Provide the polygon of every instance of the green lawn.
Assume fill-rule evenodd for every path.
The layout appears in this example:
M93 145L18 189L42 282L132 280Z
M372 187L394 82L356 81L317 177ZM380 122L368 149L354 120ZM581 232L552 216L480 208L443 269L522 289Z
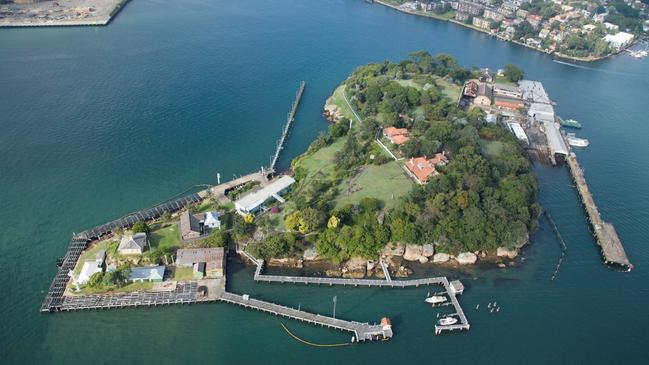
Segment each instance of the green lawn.
M108 257L114 255L118 245L118 242L114 239L109 239L107 240L98 242L91 247L85 250L80 256L75 267L74 271L74 275L77 276L79 275L82 269L83 265L86 261L95 261L97 252L102 249L106 249Z
M342 181L338 187L339 191L339 195L336 200L336 207L340 207L346 204L355 204L365 197L377 198L383 201L388 209L392 208L397 205L401 198L409 192L413 183L405 174L402 167L402 163L397 161L393 161L383 165L370 165L364 166L361 172L357 175Z
M501 155L503 150L504 146L503 142L499 141L489 141L480 139L479 143L484 154L490 157L497 157Z
M448 97L454 101L457 101L462 91L462 86L453 83L445 79L437 76L433 76L437 85L441 90L444 95Z
M294 191L298 192L309 185L309 182L315 179L329 179L331 178L335 168L335 154L342 149L347 139L346 137L341 137L329 146L322 148L314 153L300 158L296 163L295 167L303 169L305 173L304 177L302 177Z
M495 74L497 75L494 78L494 82L497 83L513 86L517 86L517 84L510 81L506 78L506 77Z
M200 213L204 212L213 211L218 209L218 203L211 199L206 199L201 202L201 204L196 208L196 213Z
M153 226L149 236L149 241L152 249L155 248L159 248L164 249L169 248L180 247L181 246L179 234L179 222L169 224L168 226L161 226L158 224Z
M193 274L193 268L189 267L176 267L174 273L173 280L183 281L190 280L194 279Z
M345 100L343 94L346 85L339 85L335 90L332 96L332 103L337 106L343 115L354 122L358 122L354 115L352 111Z
M120 293L142 291L147 291L152 289L155 283L151 282L138 282L136 283L130 283L120 288L113 286L109 286L94 288L87 287L81 288L80 292L75 292L74 289L70 290L73 294L86 295L108 293ZM74 286L70 287L74 288Z

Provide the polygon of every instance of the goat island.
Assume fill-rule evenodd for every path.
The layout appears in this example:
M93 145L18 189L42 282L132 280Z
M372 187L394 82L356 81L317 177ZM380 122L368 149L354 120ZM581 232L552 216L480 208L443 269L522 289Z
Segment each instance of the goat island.
M587 146L588 142L562 129L579 127L578 121L567 122L555 115L553 103L540 82L524 79L524 71L510 63L497 70L461 67L452 56L418 51L402 62L374 63L358 67L327 99L323 112L331 125L283 172L275 166L289 135L307 83L300 83L271 164L261 170L134 213L73 235L66 254L58 262L58 271L42 305L43 312L217 302L229 303L351 333L352 342L390 339L395 335L388 316L373 324L322 315L228 291L228 261L241 260L255 266L254 280L260 283L332 285L399 288L430 286L438 291L424 299L434 307L452 307L435 321L434 333L469 329L471 324L457 297L465 291L463 283L443 276L426 277L415 270L423 265L461 270L464 265L480 264L507 267L530 240L543 213L537 199L538 185L530 161L569 167L606 263L632 269L613 226L601 218L572 149ZM275 275L270 272L275 265L301 270L301 275Z

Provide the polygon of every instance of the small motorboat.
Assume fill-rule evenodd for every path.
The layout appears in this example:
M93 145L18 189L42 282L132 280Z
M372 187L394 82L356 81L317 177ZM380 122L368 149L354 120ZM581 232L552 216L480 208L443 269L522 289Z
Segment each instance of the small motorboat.
M438 304L447 301L447 298L444 296L433 295L425 299L425 302L431 304Z
M454 317L447 317L443 318L438 321L439 325L443 325L444 326L456 324L458 321L458 319Z

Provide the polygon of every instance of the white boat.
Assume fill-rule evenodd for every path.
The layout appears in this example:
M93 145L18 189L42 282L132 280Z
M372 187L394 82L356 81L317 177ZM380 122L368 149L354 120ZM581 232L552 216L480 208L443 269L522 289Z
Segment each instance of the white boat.
M589 146L589 141L586 139L576 137L574 133L568 133L566 139L570 146L577 147L585 147Z
M442 296L435 295L425 299L425 302L428 303L433 304L437 304L445 302L447 299L446 297Z
M443 318L438 321L439 325L443 325L444 326L456 324L458 321L458 319L454 317L447 317Z

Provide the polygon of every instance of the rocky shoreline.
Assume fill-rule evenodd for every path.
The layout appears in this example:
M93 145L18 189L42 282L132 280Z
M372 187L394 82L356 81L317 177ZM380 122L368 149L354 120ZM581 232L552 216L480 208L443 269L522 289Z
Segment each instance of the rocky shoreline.
M436 252L433 244L418 245L408 244L392 244L383 249L381 253L381 258L387 266L391 276L397 278L408 277L414 273L413 267L431 266L442 268L457 268L480 264L492 264L502 268L513 265L513 260L519 256L521 248L507 249L501 246L494 252L490 253L485 251L465 252L454 255L441 252ZM314 245L310 245L304 251L303 257L283 258L272 258L266 261L266 265L270 267L301 269L313 275L359 279L366 278L384 278L383 270L377 260L368 260L361 258L353 258L338 265L317 255Z

